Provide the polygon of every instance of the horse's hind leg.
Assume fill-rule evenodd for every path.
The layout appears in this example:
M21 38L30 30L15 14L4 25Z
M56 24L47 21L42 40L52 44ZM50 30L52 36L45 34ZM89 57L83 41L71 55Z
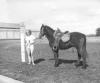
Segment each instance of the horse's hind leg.
M80 64L81 60L81 57L80 50L77 50L78 55L78 59L75 65L76 67L81 66L81 62Z
M81 38L77 48L76 47L78 55L78 60L76 66L77 67L82 65L81 62L81 58L84 58L82 57L83 55L83 44L84 40L85 39Z
M83 60L83 64L82 68L85 69L87 68L87 61L86 60L87 56L87 52L85 48L83 48L83 52L82 56Z
M81 41L81 53L83 61L82 64L82 68L85 69L86 69L87 65L86 63L86 59L88 55L87 54L86 46L86 42L84 38L82 38Z

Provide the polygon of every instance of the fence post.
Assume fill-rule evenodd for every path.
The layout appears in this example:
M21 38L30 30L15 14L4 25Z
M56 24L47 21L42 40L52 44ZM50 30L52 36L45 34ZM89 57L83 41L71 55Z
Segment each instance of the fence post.
M25 35L25 26L23 22L21 25L20 23L20 30L21 42L21 61L24 62L25 62L25 45L24 41Z

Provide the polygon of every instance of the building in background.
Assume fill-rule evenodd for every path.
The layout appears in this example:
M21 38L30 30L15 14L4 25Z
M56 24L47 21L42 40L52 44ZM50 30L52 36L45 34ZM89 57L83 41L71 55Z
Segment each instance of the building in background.
M19 24L11 23L0 23L0 39L20 39L20 28ZM39 31L32 31L32 34L36 36L37 37L39 33Z
M18 28L20 28L19 24L7 23L0 23L0 39L20 39L20 29Z
M96 36L100 36L100 27L96 29Z

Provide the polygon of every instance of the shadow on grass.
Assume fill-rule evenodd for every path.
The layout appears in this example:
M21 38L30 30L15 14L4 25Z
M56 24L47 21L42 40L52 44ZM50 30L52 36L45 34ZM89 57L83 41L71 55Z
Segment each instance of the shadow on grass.
M71 64L75 63L76 66L77 60L71 60L59 59L58 66L61 64ZM38 58L40 59L37 59L33 62L36 64L37 64L41 62L46 60L42 58ZM82 66L83 66L83 62L82 61L75 67ZM50 58L52 59L48 59L51 60L56 60L54 58ZM87 67L88 67L87 63L86 66Z
M58 62L58 67L59 65L64 63L65 64L71 64L75 63L76 66L77 60L71 60L59 59ZM75 67L82 66L83 66L83 61L79 61L81 62ZM50 58L52 59L48 59L51 60L56 60L54 58ZM88 67L87 63L86 66L87 67Z
M71 60L59 59L59 64L65 63L63 64L69 64L76 63L78 61L76 60ZM56 60L52 58L50 59L48 60Z
M38 58L40 59L37 59L33 62L36 64L37 64L41 62L46 60L42 58Z

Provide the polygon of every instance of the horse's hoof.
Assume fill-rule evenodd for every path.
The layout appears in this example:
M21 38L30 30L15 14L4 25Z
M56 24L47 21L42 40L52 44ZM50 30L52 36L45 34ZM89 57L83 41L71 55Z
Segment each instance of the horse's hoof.
M57 67L60 65L56 64L53 66Z
M75 65L76 68L80 67L78 66L80 65Z
M82 69L86 69L87 67L86 66L82 66Z
M77 63L75 64L76 68L82 65L79 63Z
M87 69L88 65L86 65L88 64L84 65L83 64L82 69Z

